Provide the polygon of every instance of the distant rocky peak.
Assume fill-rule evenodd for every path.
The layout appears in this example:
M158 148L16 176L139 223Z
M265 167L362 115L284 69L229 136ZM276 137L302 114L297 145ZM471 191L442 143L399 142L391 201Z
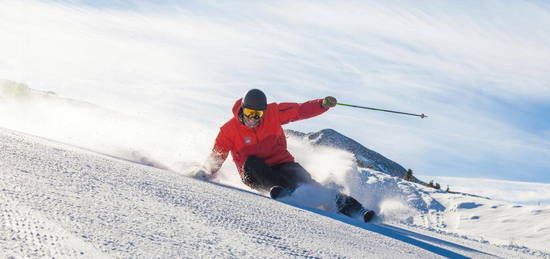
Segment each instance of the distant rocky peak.
M312 133L304 133L292 130L285 130L286 134L302 138L307 138L312 144L317 145L327 146L348 151L354 154L359 167L367 168L382 172L395 177L404 178L406 174L406 169L397 163L385 157L379 153L367 148L356 141L332 129L324 129L320 131ZM416 182L420 181L413 176L411 181Z

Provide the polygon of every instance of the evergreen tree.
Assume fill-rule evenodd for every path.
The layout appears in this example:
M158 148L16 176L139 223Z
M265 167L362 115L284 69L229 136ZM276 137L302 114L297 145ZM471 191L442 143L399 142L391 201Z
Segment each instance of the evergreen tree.
M432 179L428 184L428 186L433 188L434 186L434 182Z
M404 180L409 181L413 180L412 179L413 173L412 169L408 169L405 175Z
M439 183L436 183L434 188L439 190L441 187Z
M366 167L364 161L363 161L360 159L356 157L356 162L357 166L361 168L365 168Z
M449 184L448 186L447 184L446 192L450 192Z

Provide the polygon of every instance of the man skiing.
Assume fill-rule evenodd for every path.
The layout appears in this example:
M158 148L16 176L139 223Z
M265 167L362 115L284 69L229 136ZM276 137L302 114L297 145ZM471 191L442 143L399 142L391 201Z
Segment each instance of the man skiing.
M253 89L246 93L245 97L236 101L233 107L233 117L221 127L210 156L203 169L197 171L195 177L210 180L220 168L230 152L243 182L253 189L269 193L272 198L276 199L290 194L302 184L316 184L320 186L302 166L295 162L294 158L287 149L286 137L281 126L290 122L306 119L322 114L337 104L335 97L328 96L323 99L312 100L304 103L273 103L267 104L267 98L261 90ZM365 222L370 220L375 212L365 209L355 198L339 193L335 196L338 212L351 217L362 217Z

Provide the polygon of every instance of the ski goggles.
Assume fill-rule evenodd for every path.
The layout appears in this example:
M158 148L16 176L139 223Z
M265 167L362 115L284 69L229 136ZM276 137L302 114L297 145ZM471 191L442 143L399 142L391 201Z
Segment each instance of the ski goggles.
M248 117L251 118L259 119L259 118L263 117L264 111L262 110L256 110L247 108L243 108L243 114Z

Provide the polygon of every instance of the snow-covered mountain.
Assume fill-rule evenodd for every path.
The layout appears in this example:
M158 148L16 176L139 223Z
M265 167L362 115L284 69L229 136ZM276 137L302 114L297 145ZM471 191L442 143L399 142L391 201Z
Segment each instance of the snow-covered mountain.
M286 130L287 135L292 135L309 139L312 144L337 148L351 152L355 157L359 166L376 170L387 174L393 176L404 178L406 173L405 168L399 164L385 157L377 152L367 148L356 141L332 129L324 129L317 132L307 134L292 130ZM413 176L411 181L420 182L417 178Z
M499 257L515 258L550 255L520 245L525 240L515 230L516 237L499 245L484 231L492 232L491 223L496 215L510 232L510 227L521 225L518 216L544 217L549 215L550 208L533 209L488 201L427 190L413 183L407 183L383 173L364 169L359 169L361 186L366 190L376 189L382 195L408 190L409 194L422 199L417 201L411 197L408 203L385 199L379 206L380 217L372 224L363 223L332 213L301 205L299 201L278 202L249 191L218 184L202 182L171 171L162 170L102 155L75 147L4 129L0 129L0 254L4 258L36 258L40 257L71 258L192 258L207 257L270 258L293 257L321 258L408 257L432 258L445 257L459 258L472 257L478 258ZM446 218L445 213L453 215L453 221L448 223L451 228L464 233L450 234L443 231ZM546 242L548 227L538 226L539 240ZM409 224L391 221L407 214ZM475 233L487 238L476 240L465 233ZM417 215L410 211L421 207L426 210ZM423 222L422 229L409 223ZM479 222L474 228L472 222Z

